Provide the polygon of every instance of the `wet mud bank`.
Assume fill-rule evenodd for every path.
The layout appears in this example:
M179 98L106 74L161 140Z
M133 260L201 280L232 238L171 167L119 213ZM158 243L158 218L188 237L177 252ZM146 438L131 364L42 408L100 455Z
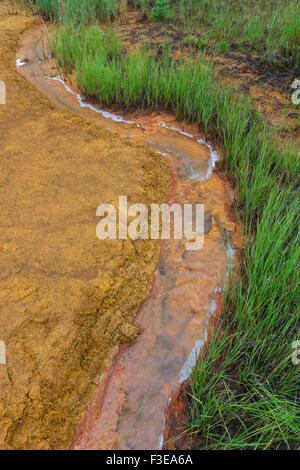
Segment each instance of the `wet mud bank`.
M24 36L21 47L17 52L16 63L19 72L52 100L57 107L73 111L99 128L105 129L141 146L146 145L157 152L163 168L168 164L172 177L172 183L167 185L169 195L165 198L169 203L188 204L202 203L205 208L205 240L203 248L197 251L187 251L186 240L166 240L161 244L159 260L147 266L154 279L150 292L145 296L131 325L125 331L131 328L140 334L133 340L134 334L112 354L94 391L75 431L71 447L77 449L155 449L163 447L163 440L169 440L167 405L176 401L181 385L188 377L207 338L210 319L218 315L217 293L221 290L228 276L228 260L233 258L233 246L238 245L239 229L232 217L231 207L234 193L223 177L215 169L217 152L190 127L185 127L172 116L165 113L154 113L146 115L117 115L109 110L103 110L85 101L76 88L76 83L69 78L67 82L58 74L53 59L45 57L41 41L42 29L38 26ZM228 233L229 239L224 240L223 231ZM106 304L101 306L105 313ZM138 198L132 202L142 202Z

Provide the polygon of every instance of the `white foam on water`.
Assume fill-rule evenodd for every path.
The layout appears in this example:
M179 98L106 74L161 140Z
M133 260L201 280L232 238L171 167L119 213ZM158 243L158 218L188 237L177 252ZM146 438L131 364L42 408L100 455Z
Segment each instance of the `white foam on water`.
M63 85L68 92L76 96L76 94L65 82L60 76L53 77L45 76L46 79L50 80L57 81Z
M16 59L16 67L21 67L27 64L26 63L26 62L20 59Z
M122 116L111 113L107 111L105 111L84 101L82 97L79 93L76 94L65 82L61 76L52 77L46 76L45 77L46 79L51 80L57 81L63 85L68 92L74 95L77 99L80 106L81 107L90 109L98 114L101 114L104 118L113 120L115 122L121 122L129 124L136 124L134 123L136 122L123 119ZM140 127L142 126L137 126Z
M228 260L229 269L226 273L226 276L229 277L229 272L231 272L233 267L235 254L236 250L236 248L232 247L229 242L228 244L227 242L226 249Z
M158 151L156 152L164 157L167 157L168 155L169 154L162 152Z
M209 166L205 176L206 181L212 174L213 170L216 166L216 162L218 161L218 155L217 153L212 147L209 143L200 138L196 141L200 144L205 145L209 148L210 154Z
M82 95L77 94L78 101L81 107L84 108L88 108L97 113L102 115L104 118L113 120L115 122L120 122L130 124L135 124L134 121L131 121L123 119L122 116L113 114L109 112L100 109L88 103L84 102L81 96Z
M159 439L159 442L157 450L162 450L163 444L163 432L162 432Z
M162 450L164 440L163 439L163 432L165 428L165 415L163 415L163 422L162 431L159 438L158 442L158 446L157 450Z
M233 247L228 243L227 246L227 253L228 257L231 262L233 261L235 255L236 249Z
M190 138L194 139L194 136L191 134L181 130L178 128L171 126L167 126L165 122L163 121L159 121L159 123L161 126L161 127L180 133L182 135L186 136Z
M187 380L191 374L192 371L196 364L197 359L202 348L204 344L204 340L198 340L184 364L179 374L179 380L180 384Z

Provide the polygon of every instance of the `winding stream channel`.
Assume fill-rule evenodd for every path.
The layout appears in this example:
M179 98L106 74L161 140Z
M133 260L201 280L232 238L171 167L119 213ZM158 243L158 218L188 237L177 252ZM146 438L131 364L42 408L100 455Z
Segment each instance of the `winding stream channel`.
M210 317L218 313L220 301L220 292L228 274L228 266L232 260L237 237L238 228L230 213L233 192L223 177L214 169L218 154L199 135L195 135L193 128L185 127L172 116L162 113L153 113L148 115L123 117L85 102L81 96L58 75L52 59L45 57L41 38L43 34L41 26L37 26L25 34L16 58L16 64L20 73L53 101L60 108L68 109L90 121L96 126L117 133L124 138L135 139L161 154L169 164L173 179L169 202L184 203L202 203L205 207L205 240L203 249L196 251L186 251L184 240L165 240L162 244L161 252L154 283L150 294L141 306L135 318L135 323L141 333L133 343L121 345L117 354L113 358L105 376L95 391L91 402L75 431L72 448L79 449L157 449L163 447L164 411L172 394L189 375L200 349L206 341ZM230 244L223 239L226 231L230 236Z

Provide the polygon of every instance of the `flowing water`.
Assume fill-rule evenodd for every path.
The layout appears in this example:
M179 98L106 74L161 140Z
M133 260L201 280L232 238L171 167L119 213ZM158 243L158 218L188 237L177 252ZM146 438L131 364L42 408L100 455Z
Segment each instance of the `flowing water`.
M238 229L229 212L232 195L231 188L217 172L213 172L218 154L190 128L185 127L172 116L160 112L146 115L123 117L85 102L77 91L75 84L68 84L58 75L53 61L44 57L44 49L41 42L42 30L39 26L26 34L17 56L16 64L21 74L48 96L59 107L73 111L101 128L117 133L123 138L129 138L146 145L157 151L168 161L173 178L169 202L196 204L205 204L205 240L203 249L189 252L185 247L185 240L167 240L163 242L155 279L151 292L138 311L135 322L140 333L133 343L121 345L105 376L95 392L89 407L75 431L72 448L93 449L161 449L164 423L164 411L170 398L180 383L188 377L201 347L205 343L210 316L217 314L218 295L228 275L228 260L232 259L233 249L224 239L224 232L230 234L231 244L236 242Z

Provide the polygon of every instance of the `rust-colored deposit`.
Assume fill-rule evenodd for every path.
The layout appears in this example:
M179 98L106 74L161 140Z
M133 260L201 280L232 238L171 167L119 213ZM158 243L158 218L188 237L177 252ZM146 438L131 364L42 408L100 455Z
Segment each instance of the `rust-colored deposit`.
M72 439L74 429L118 344L133 339L136 335L136 329L132 324L132 318L151 288L160 246L160 241L101 241L97 239L95 230L98 220L95 216L98 205L102 203L117 203L119 194L126 194L130 200L148 205L153 202L161 203L167 200L171 180L168 167L164 160L143 145L123 140L118 136L99 130L86 121L70 112L57 109L54 104L19 75L15 66L15 52L20 35L38 20L32 17L7 15L5 7L0 6L0 79L7 84L7 105L0 105L0 133L1 139L0 184L1 225L0 240L0 339L6 346L6 365L0 363L0 449L58 449L67 448Z

